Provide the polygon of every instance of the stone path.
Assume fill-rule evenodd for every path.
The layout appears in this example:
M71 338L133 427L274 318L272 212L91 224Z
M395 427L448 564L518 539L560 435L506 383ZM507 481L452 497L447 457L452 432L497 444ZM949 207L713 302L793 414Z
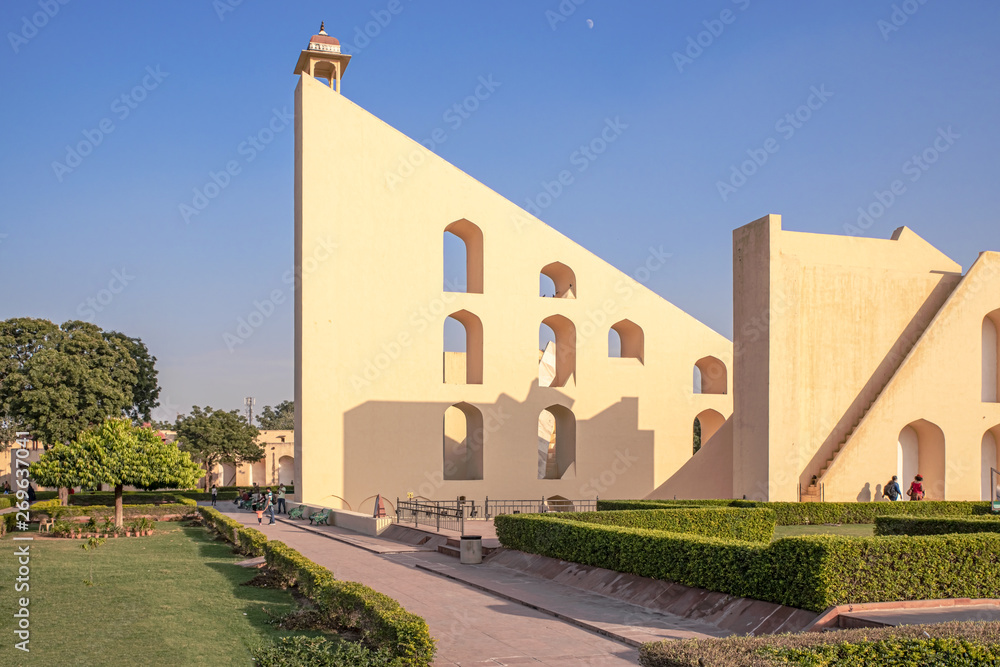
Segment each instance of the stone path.
M407 609L425 618L438 642L436 665L546 665L568 667L581 665L595 667L637 665L638 653L635 648L581 628L553 616L416 567L417 562L445 565L455 560L446 556L415 550L405 551L407 546L352 533L346 536L360 544L342 541L348 531L331 531L329 536L301 529L301 523L280 521L274 525L264 525L260 527L269 538L283 541L314 561L332 570L338 579L361 582L396 599ZM217 509L248 526L257 527L254 513L238 510L229 503L221 503ZM383 549L394 553L373 553L373 548L381 543Z

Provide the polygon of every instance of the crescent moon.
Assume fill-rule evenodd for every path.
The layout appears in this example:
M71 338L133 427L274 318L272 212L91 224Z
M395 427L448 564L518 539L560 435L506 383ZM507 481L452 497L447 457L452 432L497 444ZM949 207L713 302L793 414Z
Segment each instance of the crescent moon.
M587 19L586 22L588 26L588 27L592 29L594 26L594 21L590 19Z

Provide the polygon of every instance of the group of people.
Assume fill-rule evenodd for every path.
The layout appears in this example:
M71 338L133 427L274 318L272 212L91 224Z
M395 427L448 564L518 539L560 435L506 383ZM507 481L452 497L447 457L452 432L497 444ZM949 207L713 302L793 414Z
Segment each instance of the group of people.
M254 510L257 515L259 525L261 525L265 511L269 514L269 525L275 524L275 513L287 513L286 506L286 490L285 485L281 483L275 493L270 487L262 489L255 482L251 489L237 490L237 497L234 503L238 506ZM212 501L212 506L217 506L218 486L213 484L211 489Z
M893 475L891 479L883 488L882 496L892 501L901 500L903 494L899 484L897 475ZM909 488L907 494L910 500L923 500L925 495L922 484L923 478L920 474L917 474L914 479Z

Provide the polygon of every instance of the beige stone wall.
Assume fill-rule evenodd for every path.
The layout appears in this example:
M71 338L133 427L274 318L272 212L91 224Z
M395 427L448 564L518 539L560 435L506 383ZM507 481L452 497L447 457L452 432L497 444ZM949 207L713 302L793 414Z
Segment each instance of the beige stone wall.
M981 346L984 317L1000 305L1000 283L991 267L996 254L986 252L963 279L960 266L904 227L887 240L782 232L780 217L771 215L734 232L734 309L736 396L734 420L734 496L792 502L808 491L814 474L818 479L814 491L825 500L876 500L884 483L896 473L899 432L911 423L920 440L920 472L925 476L929 498L968 499L979 496L983 434L1000 423L996 405L982 402L983 356ZM971 290L966 283L987 286Z
M236 467L228 465L217 465L213 471L213 482L223 486L249 486L256 482L261 486L274 486L282 482L288 483L294 480L294 463L295 451L293 430L261 430L258 439L265 451L264 459L255 463L246 463Z
M691 459L693 417L711 407L728 419L732 411L732 347L729 341L616 269L306 74L296 90L296 266L302 278L296 293L296 474L298 501L359 509L379 492L393 500L410 492L430 498L542 498L643 497ZM465 401L483 415L483 480L444 480L444 414L448 407ZM538 416L553 404L571 410L575 423L575 461L560 479L538 479ZM449 225L458 233L482 240L481 282L472 263L468 293L443 292L443 233ZM544 320L563 339L559 354L575 348L575 361L557 354L557 374L567 386L539 387L538 330ZM472 343L464 359L443 357L443 321L455 312L482 341L481 365ZM707 356L719 358L726 369L726 394L694 395L692 387L693 364ZM641 328L642 359L608 357L608 329L626 319ZM565 298L538 297L539 275L543 268L553 277ZM667 260L651 253L639 274ZM461 363L482 373L468 372L462 384ZM634 332L626 321L619 330Z

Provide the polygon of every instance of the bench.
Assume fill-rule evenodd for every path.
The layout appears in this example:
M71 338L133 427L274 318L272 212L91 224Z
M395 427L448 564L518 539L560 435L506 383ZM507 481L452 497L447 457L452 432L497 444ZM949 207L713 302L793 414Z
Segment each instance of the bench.
M287 516L291 519L302 519L304 511L304 506L300 505L300 506L294 508L288 512Z
M328 519L330 515L330 509L324 509L320 511L312 514L309 518L311 524L313 525L326 524Z

